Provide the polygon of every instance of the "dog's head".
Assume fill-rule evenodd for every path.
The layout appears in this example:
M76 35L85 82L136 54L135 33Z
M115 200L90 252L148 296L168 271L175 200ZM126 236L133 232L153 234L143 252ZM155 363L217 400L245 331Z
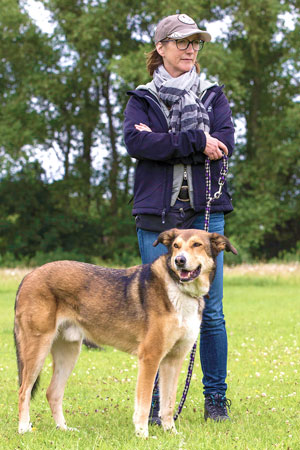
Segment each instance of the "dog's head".
M168 265L172 272L172 276L176 278L181 283L191 283L196 280L200 281L202 285L210 284L213 278L215 270L215 264L217 255L223 250L237 254L237 251L226 237L217 233L210 233L200 230L193 229L185 230L175 229L175 228L163 232L159 235L157 240L152 244L155 246L162 242L169 250L168 259Z

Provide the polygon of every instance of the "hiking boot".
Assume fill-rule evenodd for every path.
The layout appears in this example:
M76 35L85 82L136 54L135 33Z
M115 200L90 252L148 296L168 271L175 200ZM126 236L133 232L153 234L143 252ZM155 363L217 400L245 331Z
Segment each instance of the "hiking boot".
M231 401L228 399L226 399L225 395L220 394L209 394L205 396L205 405L204 416L205 420L211 419L217 422L223 421L230 420L227 409L228 408L230 412Z
M156 425L161 426L161 420L159 416L160 404L159 389L157 385L156 385L153 391L151 407L148 420L148 423L152 425Z

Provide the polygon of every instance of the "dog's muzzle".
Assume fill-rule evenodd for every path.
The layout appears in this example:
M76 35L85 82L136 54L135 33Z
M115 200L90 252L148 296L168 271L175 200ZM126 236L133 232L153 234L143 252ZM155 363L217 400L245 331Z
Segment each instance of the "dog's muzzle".
M180 282L187 282L192 281L200 275L201 269L201 265L198 266L197 269L191 271L187 270L184 268L186 264L187 261L185 256L183 255L179 255L175 257L175 262L176 270L177 268L179 274Z

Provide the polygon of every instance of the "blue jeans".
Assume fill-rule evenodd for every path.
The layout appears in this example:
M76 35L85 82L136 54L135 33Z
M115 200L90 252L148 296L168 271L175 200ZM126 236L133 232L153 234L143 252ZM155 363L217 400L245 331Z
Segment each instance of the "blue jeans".
M227 372L227 336L223 311L222 298L223 300L223 251L217 257L217 268L215 277L210 289L209 298L205 298L206 304L203 314L202 322L200 330L200 357L203 375L204 395L216 393L225 395L227 388L227 384L225 383ZM137 233L140 251L143 264L152 262L161 255L167 252L166 248L163 244L159 244L156 248L152 244L160 233L138 229ZM209 231L224 234L224 213L212 213L210 217L210 222ZM200 214L190 228L200 229L204 229L204 214Z

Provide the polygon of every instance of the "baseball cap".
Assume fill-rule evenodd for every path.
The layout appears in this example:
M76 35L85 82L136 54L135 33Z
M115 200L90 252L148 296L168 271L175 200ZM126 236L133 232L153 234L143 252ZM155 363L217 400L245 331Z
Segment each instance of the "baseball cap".
M195 22L192 18L185 14L174 14L166 17L159 22L156 29L154 38L155 44L156 44L166 38L181 39L190 36L194 34L199 34L200 39L207 42L211 41L211 35L207 32L203 30L200 30Z

